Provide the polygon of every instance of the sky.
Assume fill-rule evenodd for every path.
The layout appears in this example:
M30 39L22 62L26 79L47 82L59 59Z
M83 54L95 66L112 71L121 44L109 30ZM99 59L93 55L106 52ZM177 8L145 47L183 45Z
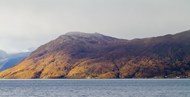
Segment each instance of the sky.
M187 30L190 30L190 0L0 0L0 49L4 50L10 53L16 52L25 51L29 48L36 48L56 38L61 35L71 31L78 31L82 32L91 33L97 32L102 34L119 38L128 39L150 37L159 36L167 34L172 34Z

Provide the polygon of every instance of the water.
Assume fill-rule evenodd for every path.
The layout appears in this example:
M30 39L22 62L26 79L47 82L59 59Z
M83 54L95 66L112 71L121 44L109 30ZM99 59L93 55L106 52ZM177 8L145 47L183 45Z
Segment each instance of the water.
M190 97L190 80L0 80L0 97Z

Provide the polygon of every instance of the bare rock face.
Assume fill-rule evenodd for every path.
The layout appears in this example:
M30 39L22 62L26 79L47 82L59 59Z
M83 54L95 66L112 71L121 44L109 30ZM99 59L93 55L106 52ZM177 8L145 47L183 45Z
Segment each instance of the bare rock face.
M168 35L157 37L129 40L119 39L107 36L97 33L93 33L71 32L61 36L54 40L40 47L36 50L27 58L23 61L17 65L0 73L0 78L162 78L167 77L171 78L176 77L190 77L190 30L185 32L180 33L173 35Z

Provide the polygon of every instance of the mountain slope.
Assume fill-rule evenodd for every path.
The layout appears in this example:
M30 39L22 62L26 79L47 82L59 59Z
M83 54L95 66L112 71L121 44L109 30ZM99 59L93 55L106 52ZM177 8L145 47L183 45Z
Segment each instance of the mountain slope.
M5 51L1 50L0 51L0 59L3 58L4 58L8 55L7 54Z
M17 64L27 57L27 55L28 57L30 53L28 52L22 52L24 53L10 54L6 54L8 55L4 58L1 58L0 61L0 71L6 70L7 69Z
M78 32L78 33L74 32L68 33L40 47L35 51L27 58L19 64L15 66L0 73L0 78L154 78L152 77L160 78L167 77L172 78L177 76L182 77L190 77L190 30L185 32L180 33L173 35L168 35L157 37L141 39L127 40L119 39L102 35L98 33L94 33L90 34Z

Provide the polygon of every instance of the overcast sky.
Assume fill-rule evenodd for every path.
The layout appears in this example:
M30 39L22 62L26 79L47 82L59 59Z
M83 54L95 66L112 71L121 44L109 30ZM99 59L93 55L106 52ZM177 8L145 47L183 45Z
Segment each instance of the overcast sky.
M163 35L167 34L171 34L183 31L190 29L190 0L0 0L0 48L9 52L16 52L25 50L32 47L37 47L67 32L74 31L78 31L90 33L96 32L115 37L120 38L124 38L128 39L148 37Z

